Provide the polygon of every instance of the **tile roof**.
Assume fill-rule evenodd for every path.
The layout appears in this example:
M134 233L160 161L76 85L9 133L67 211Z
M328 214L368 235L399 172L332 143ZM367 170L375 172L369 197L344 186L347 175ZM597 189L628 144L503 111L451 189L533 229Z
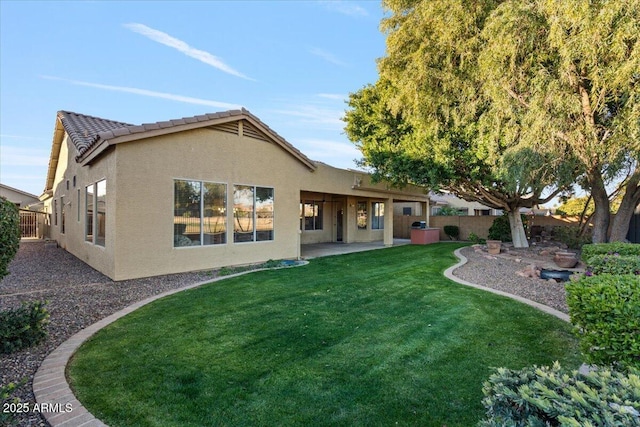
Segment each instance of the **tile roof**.
M97 141L98 135L102 132L125 128L133 125L127 123L110 120L67 111L59 111L57 114L70 138L80 154L84 153L87 149Z
M235 117L252 121L269 133L271 137L293 154L315 169L314 162L307 158L302 152L292 145L263 122L247 110L243 109L206 114L166 121L136 125L81 114L67 111L59 111L58 116L65 130L69 135L78 152L76 159L80 158L92 148L102 141L106 141L128 136L135 137L139 134L140 138L144 138L144 133L153 131L164 130L185 125L190 125L222 119Z

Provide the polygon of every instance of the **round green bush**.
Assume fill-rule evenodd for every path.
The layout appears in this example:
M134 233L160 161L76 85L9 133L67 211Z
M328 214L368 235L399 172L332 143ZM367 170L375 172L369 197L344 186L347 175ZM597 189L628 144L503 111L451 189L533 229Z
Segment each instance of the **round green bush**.
M503 215L495 218L489 230L488 239L491 240L499 240L504 242L508 242L512 241L511 231L509 221L507 215Z
M16 205L3 197L0 197L0 280L8 274L8 265L15 256L18 249L21 235L20 228L20 222L19 211Z
M443 229L445 234L453 240L457 240L459 236L459 227L455 225L445 225Z

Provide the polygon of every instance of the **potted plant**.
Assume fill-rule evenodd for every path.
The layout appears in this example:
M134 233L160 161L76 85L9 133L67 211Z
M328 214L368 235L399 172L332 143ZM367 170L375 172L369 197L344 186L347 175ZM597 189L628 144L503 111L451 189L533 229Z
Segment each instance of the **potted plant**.
M486 242L489 255L490 254L495 255L500 253L501 251L501 245L502 241L500 240L487 240Z

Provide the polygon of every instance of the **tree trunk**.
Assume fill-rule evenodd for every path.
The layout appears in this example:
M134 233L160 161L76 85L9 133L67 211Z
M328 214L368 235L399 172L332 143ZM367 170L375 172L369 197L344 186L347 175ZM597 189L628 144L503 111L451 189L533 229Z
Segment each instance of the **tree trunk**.
M508 216L513 244L515 248L528 248L529 246L521 216L517 208L513 211L506 212Z
M613 220L609 241L625 241L628 233L630 222L636 208L640 202L640 171L637 171L631 178L627 184L625 192L620 206L616 215Z
M600 176L596 180L591 182L591 194L594 200L595 210L592 219L594 230L593 228L592 241L594 243L606 243L610 218L610 202L604 185Z

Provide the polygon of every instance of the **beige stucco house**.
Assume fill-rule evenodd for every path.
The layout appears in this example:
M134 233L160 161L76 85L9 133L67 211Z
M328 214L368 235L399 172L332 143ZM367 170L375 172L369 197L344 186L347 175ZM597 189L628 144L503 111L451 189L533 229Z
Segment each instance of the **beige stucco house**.
M393 242L393 204L399 201L426 204L429 199L421 187L393 189L382 183L373 184L366 173L335 168L309 159L250 112L243 109L149 124L135 125L64 111L58 111L44 196L46 209L51 215L50 237L72 254L113 279L118 280L260 262L272 259L299 258L301 245L322 242L358 242L381 241L390 246Z

